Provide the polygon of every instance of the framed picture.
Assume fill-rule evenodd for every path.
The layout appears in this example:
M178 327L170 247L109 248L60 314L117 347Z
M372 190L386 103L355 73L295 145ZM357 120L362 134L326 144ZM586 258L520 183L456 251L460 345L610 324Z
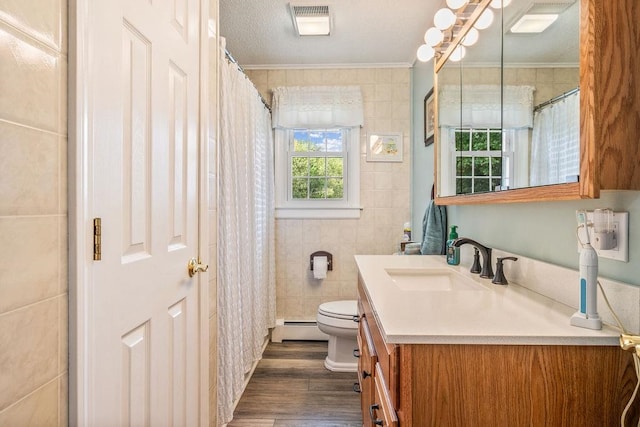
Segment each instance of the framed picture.
M381 133L373 132L368 135L366 150L366 160L372 162L401 162L403 158L403 142L402 133Z
M424 99L424 139L425 147L431 145L434 141L435 108L434 99L434 92L433 87L427 94Z

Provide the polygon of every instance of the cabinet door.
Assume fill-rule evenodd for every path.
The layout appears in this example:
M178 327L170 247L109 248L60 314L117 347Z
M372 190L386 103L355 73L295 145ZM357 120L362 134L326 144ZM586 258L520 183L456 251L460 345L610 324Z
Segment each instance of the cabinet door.
M376 362L374 377L374 386L375 390L374 395L374 402L369 408L369 419L372 424L376 426L394 427L398 427L398 419L389 394L389 390L385 381L380 364ZM364 425L368 425L366 421Z
M363 317L360 322L359 327L358 341L359 347L358 372L358 376L361 394L361 407L363 415L363 425L370 427L373 425L368 419L366 415L370 407L374 402L373 370L376 364L377 359L367 320Z

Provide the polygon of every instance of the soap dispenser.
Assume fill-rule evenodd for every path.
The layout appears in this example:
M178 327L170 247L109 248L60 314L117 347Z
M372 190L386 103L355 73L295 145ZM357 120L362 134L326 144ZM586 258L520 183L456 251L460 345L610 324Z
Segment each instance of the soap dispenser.
M460 248L453 245L453 241L458 238L457 230L457 226L453 225L450 228L449 238L446 243L446 259L448 264L453 265L459 265L460 261Z

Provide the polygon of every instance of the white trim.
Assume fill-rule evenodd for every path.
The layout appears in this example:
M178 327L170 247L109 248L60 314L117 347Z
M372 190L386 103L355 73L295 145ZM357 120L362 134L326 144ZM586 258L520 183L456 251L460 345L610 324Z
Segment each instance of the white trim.
M200 47L199 128L199 169L197 175L198 185L198 256L206 265L211 262L209 251L209 195L209 181L208 177L209 167L209 87L208 83L210 68L208 27L210 12L208 0L199 0L200 18L199 39ZM210 274L205 271L198 275L199 297L199 321L200 325L199 342L199 421L201 427L209 426L210 403L209 394L210 387L209 380L209 351L210 347L209 314L209 286Z
M243 64L243 69L248 70L270 70L293 69L363 69L386 68L413 68L413 63L407 62L402 62L400 63L360 63L338 64Z
M88 225L89 211L87 195L91 193L90 168L88 159L92 157L89 142L88 99L89 53L85 45L90 29L88 25L88 12L90 0L71 0L69 4L69 50L68 122L68 215L69 253L68 257L69 271L69 409L69 426L88 425L87 366L86 318L85 295L86 285L92 281L90 269L86 268L86 255L90 250L92 235Z
M271 337L271 341L279 343L285 340L297 340L320 341L328 341L329 336L320 330L317 326L317 322L313 321L285 321L285 319L277 319L275 328L272 330Z

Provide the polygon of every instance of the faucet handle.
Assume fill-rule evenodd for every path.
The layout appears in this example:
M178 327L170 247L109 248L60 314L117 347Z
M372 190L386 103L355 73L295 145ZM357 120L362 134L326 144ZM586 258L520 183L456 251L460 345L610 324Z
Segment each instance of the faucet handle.
M492 281L493 284L507 285L508 282L504 274L503 267L503 261L508 260L517 261L517 257L497 257L496 271L495 275Z
M480 258L478 249L474 247L474 259L473 264L470 270L471 273L480 273L481 271L481 267L479 258Z

